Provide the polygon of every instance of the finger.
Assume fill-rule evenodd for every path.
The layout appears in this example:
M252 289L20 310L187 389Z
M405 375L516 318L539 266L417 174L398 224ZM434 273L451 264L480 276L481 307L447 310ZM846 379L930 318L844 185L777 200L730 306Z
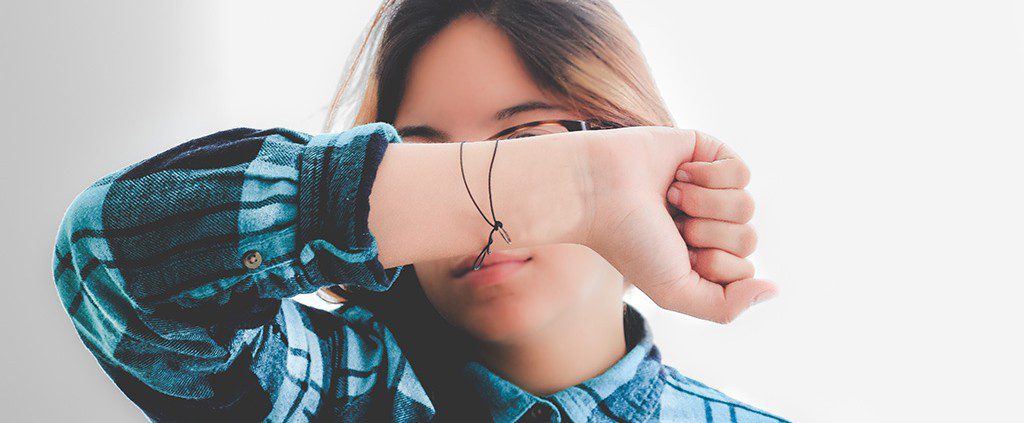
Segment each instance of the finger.
M692 217L699 217L743 224L749 222L754 212L754 202L752 196L744 190L736 189L711 189L684 182L673 182L670 186L666 197L669 203Z
M687 162L680 165L676 175L676 179L683 182L688 182L708 188L724 189L728 188L737 189L745 188L749 184L750 178L750 171L744 162L738 158L726 158L711 162Z
M755 272L753 264L748 260L734 255L725 251L713 248L696 248L688 251L692 268L703 278L715 283L726 284L736 281L753 277Z
M668 206L666 208L669 214L674 220L679 219L685 219L690 217L686 213L681 210L679 210L677 206L675 206L669 202L666 202Z
M693 131L694 141L694 148L692 157L686 161L699 162L712 162L716 160L730 158L738 157L732 149L715 137L700 131Z
M624 274L645 274L652 279L644 281L632 281L660 307L696 317L721 323L728 323L750 306L753 301L771 297L777 289L771 282L757 279L745 279L733 282L724 286L703 278L690 264L687 256L688 249L682 236L664 237L656 248L645 248L641 245L618 246L626 253L623 257L616 257L613 265ZM661 210L649 217L661 234L676 229L673 219ZM648 267L654 265L664 267L639 269L638 266Z
M752 254L756 248L757 240L757 233L750 224L739 224L710 219L689 217L683 214L674 217L678 229L689 247L706 248L714 248L726 251L738 257L746 257Z
M740 314L754 304L765 301L776 296L779 290L771 281L760 279L744 279L723 286L700 277L697 272L691 272L673 286L663 286L663 292L658 292L657 304L664 308L722 324L730 323Z

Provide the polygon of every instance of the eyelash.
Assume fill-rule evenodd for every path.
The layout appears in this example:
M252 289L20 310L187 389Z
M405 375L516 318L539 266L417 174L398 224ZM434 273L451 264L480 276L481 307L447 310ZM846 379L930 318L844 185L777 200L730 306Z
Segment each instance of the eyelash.
M412 136L410 137L403 137L403 141L407 140L412 139L414 143L446 143L446 141L438 140L436 139L417 136Z

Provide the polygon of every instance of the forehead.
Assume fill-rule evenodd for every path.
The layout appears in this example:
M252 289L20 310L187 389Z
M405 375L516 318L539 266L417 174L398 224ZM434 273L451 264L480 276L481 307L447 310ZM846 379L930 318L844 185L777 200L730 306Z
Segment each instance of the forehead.
M512 43L503 32L492 24L475 16L468 15L458 18L442 30L417 53L412 62L403 98L396 115L396 125L413 124L428 124L440 129L463 128L494 128L498 124L494 119L495 112L513 105L531 101L543 101L553 104L560 104L558 99L544 93L532 80L524 64L515 51Z

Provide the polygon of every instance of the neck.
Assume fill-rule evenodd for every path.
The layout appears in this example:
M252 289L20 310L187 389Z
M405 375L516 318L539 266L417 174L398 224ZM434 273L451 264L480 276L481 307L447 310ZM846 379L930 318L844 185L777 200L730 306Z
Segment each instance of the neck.
M626 352L621 298L615 298L615 303L596 306L570 308L544 328L506 342L483 344L479 346L482 362L490 369L524 390L538 396L550 395L600 375L624 356Z

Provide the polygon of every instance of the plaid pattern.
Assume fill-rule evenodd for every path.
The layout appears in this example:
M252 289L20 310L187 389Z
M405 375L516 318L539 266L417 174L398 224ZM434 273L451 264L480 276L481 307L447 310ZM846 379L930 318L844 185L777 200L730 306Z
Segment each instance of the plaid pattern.
M464 376L468 378L490 409L493 420L497 422L532 421L615 422L645 422L649 421L688 422L778 423L786 420L738 401L695 380L685 377L673 368L662 363L648 323L636 309L626 303L624 307L624 322L629 352L609 369L592 379L545 397L538 397L525 391L494 373L478 362L471 362L465 367Z
M377 244L368 229L369 191L388 142L402 142L392 126L376 122L341 133L312 136L281 128L263 130L236 128L193 140L103 178L78 195L65 214L55 243L54 276L60 298L87 348L122 391L153 420L298 421L325 418L330 420L423 421L433 416L433 407L390 333L363 309L349 308L333 314L304 306L286 298L337 283L359 284L371 290L388 290L403 267L385 270L377 259ZM250 251L259 251L263 262L252 270L241 259Z
M378 292L389 289L404 267L385 269L378 260L376 241L368 229L369 193L387 144L402 142L392 126L378 121L340 133L313 136L282 128L265 129L235 128L196 139L108 175L84 190L68 208L57 235L53 267L58 294L85 346L120 389L152 420L283 421L428 421L435 413L431 402L389 330L364 308L353 306L326 313L287 298L333 284L355 284ZM779 419L730 399L661 365L641 316L632 313L636 345L618 365L596 379L545 399L530 396L472 362L466 373L481 382L482 399L498 407L493 416L500 422L533 415L526 411L537 403L557 410L571 420L619 420L775 421ZM256 251L261 260L245 262Z

